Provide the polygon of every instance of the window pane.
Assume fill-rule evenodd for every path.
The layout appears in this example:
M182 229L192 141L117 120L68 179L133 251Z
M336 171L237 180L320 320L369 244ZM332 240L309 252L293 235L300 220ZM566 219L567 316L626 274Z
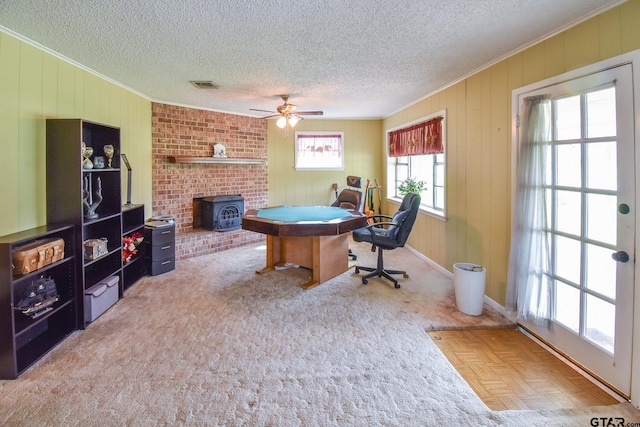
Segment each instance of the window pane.
M553 184L553 174L554 166L552 162L552 149L555 148L550 145L549 144L546 148L544 155L545 155L545 164L546 168L545 173L545 183L549 185Z
M615 87L605 89L587 94L587 115L588 119L587 128L588 126L587 135L590 138L612 136L616 136L616 116L615 93Z
M398 186L400 182L404 181L409 176L408 173L408 165L402 165L400 164L396 166L396 179L398 183L397 187Z
M598 344L611 353L614 351L615 323L615 306L608 302L600 299L591 295L587 295L586 308L586 323L585 336L591 340Z
M561 277L577 285L580 283L580 242L577 240L568 238L561 236L555 236L556 246L556 274Z
M580 187L581 185L581 144L564 144L556 146L557 154L557 165L556 169L557 173L557 184L561 186Z
M617 197L612 195L590 194L586 194L587 208L587 238L615 245L617 240Z
M545 192L546 201L545 206L546 204L546 211L547 225L549 229L553 229L552 218L552 203L551 203L554 192L553 190L549 189L548 188Z
M612 250L589 244L586 248L586 264L587 270L586 283L586 287L607 297L615 299L616 287L616 262L611 258Z
M556 110L556 139L559 140L580 139L581 135L580 104L580 95L556 100L555 102Z
M617 149L615 140L610 142L592 143L587 144L587 184L589 188L598 189L617 190Z
M561 282L556 281L556 313L555 320L577 333L579 333L580 305L580 294L577 289Z
M556 229L562 232L579 236L581 235L581 223L580 219L581 209L581 193L572 191L557 191L556 194L557 199L556 220Z
M435 166L435 184L437 185L444 186L444 166L443 164L439 164Z
M436 187L435 190L435 205L434 207L440 210L444 210L444 196L445 192L443 187Z
M424 181L428 183L433 183L433 155L421 155L419 156L413 156L409 157L410 166L409 167L409 171L410 177L412 177L419 181ZM424 195L421 196L424 198Z

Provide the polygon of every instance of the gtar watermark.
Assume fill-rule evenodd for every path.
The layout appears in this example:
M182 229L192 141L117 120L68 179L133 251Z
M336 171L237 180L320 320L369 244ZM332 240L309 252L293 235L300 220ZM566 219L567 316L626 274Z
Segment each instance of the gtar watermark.
M624 418L620 417L595 417L590 420L590 425L594 427L640 427L640 422L626 422Z

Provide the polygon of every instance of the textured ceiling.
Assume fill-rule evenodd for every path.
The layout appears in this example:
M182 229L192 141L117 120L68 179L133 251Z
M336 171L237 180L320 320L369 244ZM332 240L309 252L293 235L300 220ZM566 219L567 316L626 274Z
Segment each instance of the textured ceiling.
M0 27L34 42L153 100L245 115L263 116L249 108L273 110L282 103L278 94L288 94L300 110L323 110L326 118L380 118L388 116L507 54L620 2L607 0L218 0L1 0L0 5ZM220 87L216 90L200 90L189 84L189 80L211 80Z

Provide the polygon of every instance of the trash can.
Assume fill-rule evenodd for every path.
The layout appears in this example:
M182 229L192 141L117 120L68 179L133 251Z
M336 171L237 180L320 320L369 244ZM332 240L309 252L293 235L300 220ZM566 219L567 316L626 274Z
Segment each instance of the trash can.
M468 263L456 263L454 266L454 283L456 304L459 311L469 315L481 315L483 311L483 307L486 275L486 269L479 265Z

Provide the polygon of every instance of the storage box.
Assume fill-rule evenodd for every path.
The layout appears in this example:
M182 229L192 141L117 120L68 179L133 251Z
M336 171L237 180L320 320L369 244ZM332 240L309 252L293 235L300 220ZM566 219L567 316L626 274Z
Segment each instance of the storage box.
M92 322L118 301L119 293L118 288L119 276L112 276L84 291L84 306L85 322Z
M37 240L31 243L15 248L12 254L13 271L15 275L23 275L44 267L64 258L64 240L60 238L50 238L46 239Z
M84 247L84 258L88 260L94 260L108 253L107 242L109 241L105 238L101 238L99 239L93 239L87 240L83 243Z

